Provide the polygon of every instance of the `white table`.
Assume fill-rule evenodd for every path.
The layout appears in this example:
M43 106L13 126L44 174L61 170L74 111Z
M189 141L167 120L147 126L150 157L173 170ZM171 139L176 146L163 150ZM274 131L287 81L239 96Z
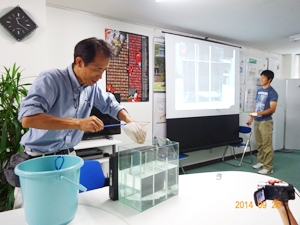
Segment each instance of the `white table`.
M78 211L74 219L69 225L77 225L81 224L88 225L104 224L121 225L127 224L136 225L149 225L162 224L181 225L196 224L215 225L224 224L237 225L241 224L245 225L262 224L282 224L278 211L272 208L272 201L267 200L267 208L259 208L255 206L253 195L257 188L257 183L261 181L267 181L274 178L254 173L240 172L222 172L222 180L216 180L216 171L209 173L205 173L182 175L179 176L179 195L172 198L149 209L141 213L118 201L110 201L108 194L108 187L79 194L79 204ZM11 211L0 213L0 224L15 225L26 225L23 208ZM290 208L296 219L300 219L300 200L297 195L295 200L288 201ZM246 203L253 202L253 207L245 208ZM244 201L244 208L235 208L240 203Z

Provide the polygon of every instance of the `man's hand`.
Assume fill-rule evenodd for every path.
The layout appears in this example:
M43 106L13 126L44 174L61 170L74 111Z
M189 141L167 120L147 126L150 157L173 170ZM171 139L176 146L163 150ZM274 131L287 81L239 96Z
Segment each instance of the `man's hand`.
M281 183L283 181L281 180L269 180L268 183L274 185L276 183Z
M285 204L286 207L288 207L288 202L284 203L282 202L277 199L274 199L274 203L277 207L278 210L284 210L284 205L282 204ZM269 184L274 185L276 183L282 183L282 180L269 180L268 182Z
M82 119L80 119L79 125L79 129L82 131L88 131L95 132L100 131L104 129L104 125L103 123L98 117L94 116L90 116L90 117Z
M252 116L246 124L249 126L252 124L253 118Z

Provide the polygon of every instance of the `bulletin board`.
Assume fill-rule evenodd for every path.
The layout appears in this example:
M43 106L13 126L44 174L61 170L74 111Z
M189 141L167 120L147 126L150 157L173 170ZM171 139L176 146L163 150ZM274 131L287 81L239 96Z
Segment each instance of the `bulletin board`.
M241 96L243 95L244 100L242 106L243 104L243 112L251 112L255 109L256 103L255 99L256 95L258 89L262 87L260 83L260 75L262 71L267 69L268 63L268 62L265 58L265 60L257 58L246 56L242 56L244 57L240 57L245 59L245 63L243 64L245 71L244 76L244 83L241 83L241 90L243 93L242 92ZM243 91L242 89L243 87L244 89Z
M165 39L162 37L154 37L154 70L153 101L153 137L166 137L166 92L165 94L166 89L165 76L166 76L165 65Z

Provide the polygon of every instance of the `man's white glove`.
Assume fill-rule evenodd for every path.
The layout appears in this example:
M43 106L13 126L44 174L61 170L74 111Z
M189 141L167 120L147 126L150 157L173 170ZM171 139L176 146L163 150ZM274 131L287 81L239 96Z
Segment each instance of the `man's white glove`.
M133 141L139 144L143 144L145 142L147 131L147 127L149 123L147 122L134 122L136 121L128 123L124 126L123 127L124 132L125 130L126 135L130 137Z

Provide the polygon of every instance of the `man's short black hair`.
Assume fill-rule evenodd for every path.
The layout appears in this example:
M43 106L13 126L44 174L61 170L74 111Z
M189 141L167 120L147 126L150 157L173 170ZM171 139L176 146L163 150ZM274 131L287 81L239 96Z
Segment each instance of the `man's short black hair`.
M267 77L269 81L271 78L271 82L274 78L274 73L270 70L266 70L262 71L260 75L263 75Z
M104 40L93 37L91 38L85 39L81 41L75 46L74 53L74 60L73 65L77 64L76 63L76 59L77 57L81 57L83 61L85 66L86 66L94 60L95 56L98 51L102 52L106 57L111 58L115 56L114 53L112 46L107 42Z

